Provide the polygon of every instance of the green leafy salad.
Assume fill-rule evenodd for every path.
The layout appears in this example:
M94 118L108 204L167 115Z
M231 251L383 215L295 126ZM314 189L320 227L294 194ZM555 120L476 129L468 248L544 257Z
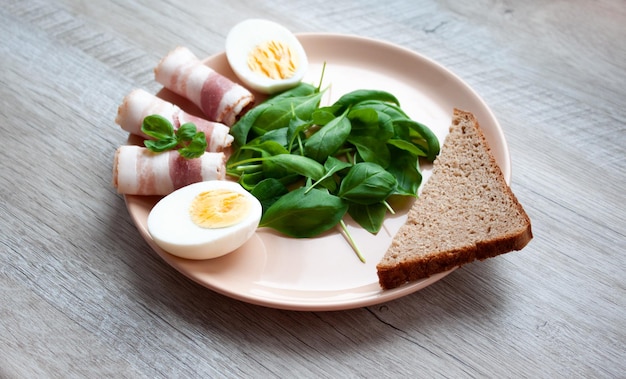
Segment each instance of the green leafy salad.
M357 90L344 95L330 106L319 106L324 92L310 84L302 83L297 86L270 98L248 111L231 129L234 140L231 155L227 163L227 173L262 202L263 214L259 226L272 228L288 236L299 238L314 237L340 224L360 259L365 261L349 235L343 219L347 214L368 232L378 233L388 212L394 213L388 202L390 196L416 196L422 179L419 166L420 158L432 162L439 153L440 144L433 132L426 126L409 118L401 108L395 96L385 91L371 90Z

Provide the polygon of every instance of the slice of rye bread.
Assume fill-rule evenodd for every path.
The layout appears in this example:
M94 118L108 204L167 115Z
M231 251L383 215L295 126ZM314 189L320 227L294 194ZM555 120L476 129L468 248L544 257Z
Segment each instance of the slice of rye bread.
M449 134L442 145L442 150L433 165L433 172L408 214L408 219L395 236L390 247L377 266L380 286L384 289L392 289L405 283L428 277L478 259L480 260L523 248L532 238L531 224L529 218L508 185L490 149L478 122L472 113L455 109Z

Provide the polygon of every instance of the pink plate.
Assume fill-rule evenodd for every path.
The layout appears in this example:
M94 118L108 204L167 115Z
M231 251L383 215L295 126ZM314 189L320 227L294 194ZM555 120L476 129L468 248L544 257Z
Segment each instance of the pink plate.
M191 279L214 291L245 302L281 309L313 311L339 310L373 305L399 298L424 288L448 275L452 270L390 290L382 290L379 286L376 271L376 265L390 244L393 236L405 220L409 204L395 204L396 215L387 219L382 230L374 236L347 222L352 235L366 258L367 263L361 263L339 230L311 239L293 239L282 236L270 230L259 229L249 241L233 253L212 260L196 261L178 258L160 249L151 238L146 227L147 216L159 197L125 196L128 210L141 235L166 262ZM299 38L307 53L311 65L304 81L317 85L321 77L322 65L326 63L322 88L329 87L323 102L329 103L345 93L357 89L379 89L393 93L400 101L402 108L413 118L429 126L442 142L448 131L454 107L473 112L478 119L507 181L510 179L510 158L504 135L493 113L480 97L458 77L437 63L417 53L389 43L360 37L329 34L300 34ZM206 64L234 80L235 76L229 68L225 55L221 53L207 59ZM425 181L430 176L430 167L422 167ZM160 96L181 100L163 90ZM187 109L189 104L178 104Z

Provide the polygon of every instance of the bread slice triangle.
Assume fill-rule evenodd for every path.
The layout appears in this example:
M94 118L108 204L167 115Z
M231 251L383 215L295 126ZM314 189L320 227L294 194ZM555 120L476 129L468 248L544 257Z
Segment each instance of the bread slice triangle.
M412 281L416 281L476 260L482 260L525 247L532 238L531 223L529 218L508 185L491 151L477 120L472 113L454 109L450 130L434 163L432 174L410 210L406 222L394 237L388 250L377 266L380 286L384 289L391 289Z

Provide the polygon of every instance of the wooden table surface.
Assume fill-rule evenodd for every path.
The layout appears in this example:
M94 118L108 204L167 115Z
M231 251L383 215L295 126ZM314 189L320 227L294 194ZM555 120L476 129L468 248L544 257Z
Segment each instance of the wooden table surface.
M150 1L2 0L0 10L0 112L1 148L0 378L200 377L625 377L626 368L626 75L626 8L623 1L402 1L178 1ZM512 164L511 186L532 219L534 238L524 250L463 267L423 290L386 303L342 311L297 312L253 305L216 293L185 277L161 259L140 236L130 217L123 199L111 185L112 152L128 137L113 121L122 98L134 87L156 92L160 89L152 74L156 61L175 46L184 44L201 57L222 52L226 34L236 22L253 17L273 19L295 32L330 32L370 37L397 44L430 57L460 76L485 100L501 124L510 149Z

